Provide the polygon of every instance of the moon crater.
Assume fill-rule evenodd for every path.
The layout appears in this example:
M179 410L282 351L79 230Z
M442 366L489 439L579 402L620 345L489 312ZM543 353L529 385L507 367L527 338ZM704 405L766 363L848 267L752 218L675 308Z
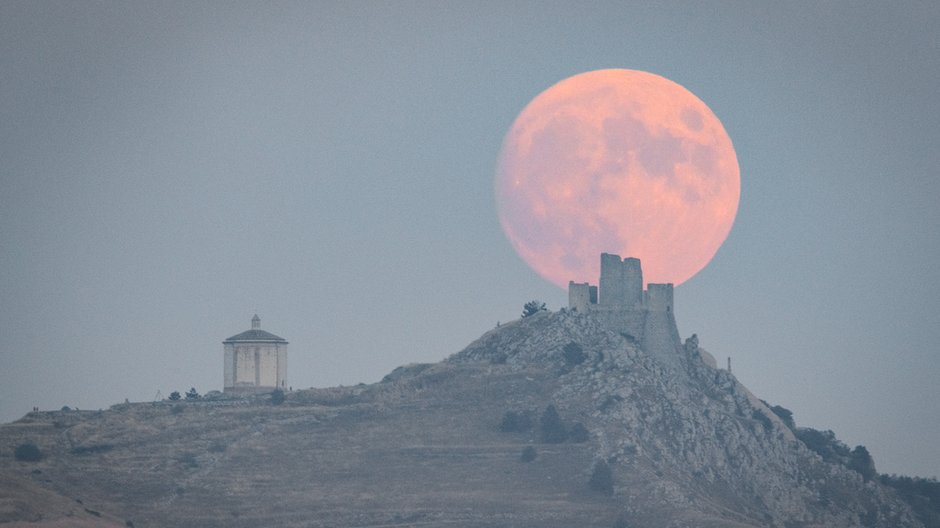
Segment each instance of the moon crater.
M707 265L728 234L736 214L740 191L739 167L732 144L720 121L702 101L680 85L654 74L631 70L600 70L569 77L541 93L523 109L505 137L496 176L496 196L501 225L516 251L541 276L565 289L569 280L595 281L599 273L598 253L605 252L641 258L647 281L681 284Z

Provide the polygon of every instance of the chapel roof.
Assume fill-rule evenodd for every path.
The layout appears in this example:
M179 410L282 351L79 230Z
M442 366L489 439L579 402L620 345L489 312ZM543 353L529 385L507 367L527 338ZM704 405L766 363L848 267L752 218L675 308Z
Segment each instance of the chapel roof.
M275 342L287 344L286 340L269 332L260 329L260 319L256 314L252 319L252 329L248 330L226 339L223 343L238 342Z

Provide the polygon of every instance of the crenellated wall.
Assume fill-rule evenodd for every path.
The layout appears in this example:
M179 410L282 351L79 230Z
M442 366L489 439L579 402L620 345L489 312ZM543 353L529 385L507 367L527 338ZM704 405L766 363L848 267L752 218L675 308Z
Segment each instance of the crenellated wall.
M573 281L569 281L569 308L582 312L586 312L591 304L596 304L596 299L593 303L591 300L591 286L587 283L574 283Z
M643 281L641 265L638 258L627 258L623 259L622 268L622 273L624 288L624 299L626 307L633 307L642 305L643 301Z
M621 258L617 255L602 253L601 256L600 267L601 271L599 281L599 304L605 306L626 306L626 289L624 281L623 264Z
M588 313L605 327L633 339L651 353L665 358L668 364L677 357L680 342L674 316L673 284L649 284L644 292L641 263L636 257L621 259L618 255L603 253L601 257L601 274L598 289L587 283L569 282L569 308L580 313Z
M672 312L673 308L673 284L654 284L652 283L648 285L647 296L647 306L650 311L665 312Z

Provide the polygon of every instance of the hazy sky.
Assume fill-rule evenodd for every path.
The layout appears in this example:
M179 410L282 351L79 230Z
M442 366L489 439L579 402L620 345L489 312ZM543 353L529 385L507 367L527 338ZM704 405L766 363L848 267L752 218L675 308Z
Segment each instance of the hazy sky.
M792 409L799 425L834 430L842 441L868 446L880 471L940 476L940 103L940 2L742 2L738 3L358 2L319 3L27 2L0 1L0 421L15 420L34 406L96 408L195 387L201 392L222 388L222 340L247 329L256 311L264 328L291 341L288 383L295 388L374 382L399 364L442 360L500 322L517 317L524 302L537 297L554 309L566 305L568 294L535 275L515 253L499 228L492 181L502 138L525 104L545 88L573 74L600 68L634 68L660 74L688 88L712 108L734 141L743 180L739 213L728 239L708 268L676 290L676 315L683 338L694 333L721 362L732 355L734 372L757 396Z

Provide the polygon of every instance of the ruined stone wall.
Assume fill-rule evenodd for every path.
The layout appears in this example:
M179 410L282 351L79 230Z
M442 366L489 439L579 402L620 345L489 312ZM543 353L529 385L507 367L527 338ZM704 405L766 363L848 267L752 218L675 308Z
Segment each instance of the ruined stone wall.
M622 272L625 303L627 307L633 307L641 305L643 301L643 280L640 260L636 258L624 258L622 265Z
M592 287L587 283L575 283L571 280L569 283L569 308L582 312L587 312L591 304L591 291Z
M626 292L624 280L624 269L622 261L618 255L603 253L601 255L601 272L599 282L599 304L606 306L626 306Z
M671 283L667 284L651 284L648 285L647 296L647 306L650 311L663 312L673 312L673 286Z
M627 308L596 305L590 308L590 315L600 322L603 327L632 339L638 343L642 341L644 331L647 312L641 308L637 308L627 309Z

